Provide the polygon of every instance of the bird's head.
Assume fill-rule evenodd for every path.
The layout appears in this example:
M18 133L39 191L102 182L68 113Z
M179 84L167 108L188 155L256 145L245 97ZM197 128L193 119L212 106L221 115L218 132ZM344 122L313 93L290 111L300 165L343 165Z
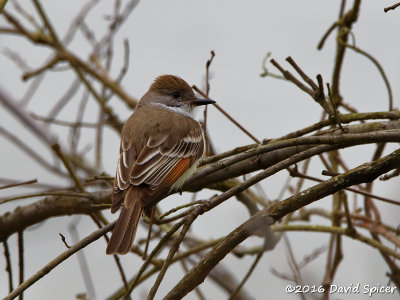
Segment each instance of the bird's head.
M142 105L154 105L163 106L179 112L180 110L189 114L192 114L194 108L203 105L212 104L216 102L210 99L196 97L192 89L187 82L178 76L170 75L163 75L156 78L152 85L150 87L148 92L144 95L140 101Z

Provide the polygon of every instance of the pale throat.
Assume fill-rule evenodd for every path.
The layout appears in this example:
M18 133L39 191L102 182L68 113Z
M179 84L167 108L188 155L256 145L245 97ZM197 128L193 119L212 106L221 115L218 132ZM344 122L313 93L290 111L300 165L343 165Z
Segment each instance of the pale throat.
M180 114L188 117L192 119L194 119L194 109L191 107L187 105L177 106L171 107L173 106L169 106L163 103L155 102L157 103L152 103L152 105L164 108L169 110Z

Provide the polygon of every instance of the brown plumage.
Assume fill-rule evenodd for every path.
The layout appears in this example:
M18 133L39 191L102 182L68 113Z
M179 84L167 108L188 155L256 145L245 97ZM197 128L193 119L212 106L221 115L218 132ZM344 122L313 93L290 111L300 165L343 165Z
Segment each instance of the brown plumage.
M162 75L157 78L150 87L149 90L152 91L167 92L167 93L172 90L175 91L184 91L188 93L189 95L193 95L193 92L191 88L187 82L181 78L176 76L166 75Z
M190 86L181 78L170 75L165 75L157 78L148 91L141 99L135 111L126 122L121 133L121 144L113 194L111 212L114 213L122 206L121 212L106 250L106 254L126 254L131 248L141 214L145 207L151 207L167 195L171 188L179 187L184 181L181 177L185 177L195 169L196 163L203 154L204 144L200 124L191 117L194 106L212 103L215 101L196 98Z

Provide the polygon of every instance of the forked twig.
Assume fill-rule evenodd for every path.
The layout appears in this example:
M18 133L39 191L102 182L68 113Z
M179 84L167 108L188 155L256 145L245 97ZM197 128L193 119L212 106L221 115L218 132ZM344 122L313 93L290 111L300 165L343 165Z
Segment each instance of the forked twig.
M317 84L313 82L309 76L307 76L305 72L297 65L293 59L290 56L285 59L296 71L301 77L310 87L309 87L304 84L299 80L291 73L283 68L273 59L271 59L271 63L281 72L286 79L290 81L302 90L311 96L330 116L334 114L333 109L330 104L326 101L324 92L322 76L319 74L316 76Z

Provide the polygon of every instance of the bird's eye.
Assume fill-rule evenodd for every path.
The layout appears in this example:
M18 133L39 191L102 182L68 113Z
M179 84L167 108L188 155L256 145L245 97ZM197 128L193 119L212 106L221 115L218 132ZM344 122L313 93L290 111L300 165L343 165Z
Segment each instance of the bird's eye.
M177 92L174 92L171 94L175 99L180 97L180 93L176 91Z

